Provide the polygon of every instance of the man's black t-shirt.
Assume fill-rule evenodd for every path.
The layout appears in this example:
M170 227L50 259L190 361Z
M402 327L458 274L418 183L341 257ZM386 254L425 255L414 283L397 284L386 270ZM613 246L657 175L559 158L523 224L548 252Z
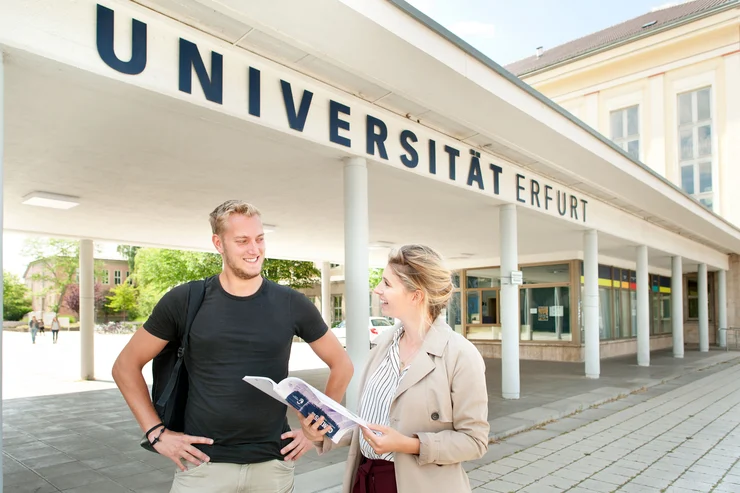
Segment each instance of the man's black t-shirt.
M265 279L256 294L246 297L232 296L223 289L217 276L207 282L204 300L191 328L189 346L185 361L189 377L188 401L185 412L185 434L213 438L214 445L196 445L215 462L249 464L284 458L279 452L291 440L281 440L280 435L289 430L285 406L242 380L247 375L268 377L277 382L287 377L292 338L295 334L310 343L322 337L328 329L316 307L303 294ZM178 340L178 325L185 324L188 286L182 285L171 290L159 301L143 328L153 335L168 341Z

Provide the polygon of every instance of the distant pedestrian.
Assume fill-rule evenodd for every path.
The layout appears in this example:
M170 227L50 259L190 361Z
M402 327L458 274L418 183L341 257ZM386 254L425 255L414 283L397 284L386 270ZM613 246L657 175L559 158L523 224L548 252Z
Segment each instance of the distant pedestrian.
M40 334L45 335L45 327L43 319L43 315L38 321L38 330Z
M39 324L37 319L34 315L29 323L29 330L31 334L32 339L32 343L35 344L35 341L37 333L39 328Z
M58 335L60 328L60 323L56 315L52 320L51 324L51 328L53 339L53 343L56 344L58 340Z

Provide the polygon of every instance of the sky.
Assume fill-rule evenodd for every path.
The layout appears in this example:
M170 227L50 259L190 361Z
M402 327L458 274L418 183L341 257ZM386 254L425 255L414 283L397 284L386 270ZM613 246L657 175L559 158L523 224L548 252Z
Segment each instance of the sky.
M406 0L411 4L479 50L501 66L536 54L536 47L543 46L545 50L612 26L659 8L684 3L679 0L459 0Z

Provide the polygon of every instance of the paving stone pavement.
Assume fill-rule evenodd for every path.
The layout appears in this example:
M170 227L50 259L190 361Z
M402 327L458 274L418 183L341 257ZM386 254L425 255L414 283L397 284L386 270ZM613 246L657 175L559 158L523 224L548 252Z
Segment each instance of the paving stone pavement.
M652 389L644 396L638 394L570 417L537 430L522 433L491 446L487 457L466 465L475 493L506 492L536 493L565 492L579 493L608 492L643 493L740 492L740 364L701 378L683 377L661 389ZM589 411L603 411L603 417L596 414L594 420L582 419Z
M3 466L5 493L41 492L106 493L168 493L172 481L173 467L169 460L142 450L138 445L141 432L117 390L97 390L86 392L3 400L4 434ZM473 471L544 441L654 398L707 375L718 373L740 362L735 352L713 351L709 353L688 352L685 360L676 360L664 352L652 353L650 368L637 367L632 359L602 361L602 379L596 381L584 379L581 364L526 362L522 364L523 397L517 403L503 402L499 397L491 397L492 436L505 436L584 408L579 414L553 422L541 429L519 434L493 445L484 459L464 464L467 469ZM296 467L296 493L338 493L346 458L346 449L340 449L319 457L313 451L299 461ZM316 386L322 386L326 378L326 370L309 370L296 373ZM501 376L495 372L497 362L488 360L490 392L496 392ZM645 393L629 394L633 389L647 388ZM613 402L606 402L624 394L630 396ZM473 479L474 486L483 486L482 479ZM528 456L519 454L513 458L519 461Z

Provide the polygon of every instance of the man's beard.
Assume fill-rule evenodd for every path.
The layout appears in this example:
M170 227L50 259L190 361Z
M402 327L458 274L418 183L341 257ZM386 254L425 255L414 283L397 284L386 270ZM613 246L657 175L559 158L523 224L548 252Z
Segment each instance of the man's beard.
M247 272L240 267L236 266L229 260L227 255L226 262L232 272L239 278L243 280L250 280L260 276L261 274L261 268L256 274L252 274Z

